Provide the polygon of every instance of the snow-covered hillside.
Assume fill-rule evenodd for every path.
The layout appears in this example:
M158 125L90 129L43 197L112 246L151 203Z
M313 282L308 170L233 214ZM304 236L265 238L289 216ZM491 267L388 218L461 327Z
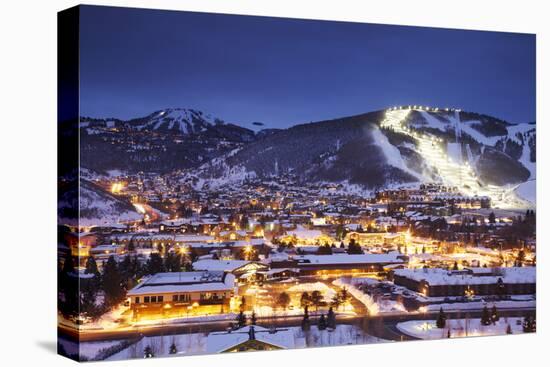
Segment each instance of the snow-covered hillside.
M112 170L168 172L185 170L184 180L199 189L214 188L230 184L238 184L255 177L271 177L290 172L304 182L335 182L361 186L369 190L421 182L438 182L457 187L465 194L490 196L496 203L532 201L534 184L523 184L536 179L536 127L534 123L513 124L487 115L453 109L444 109L415 106L406 106L324 121L298 125L285 129L272 129L259 122L237 125L228 123L197 110L180 108L171 108L157 111L147 116L126 121L114 119L81 118L81 159L83 167L104 173Z
M484 115L463 112L459 110L440 109L418 106L389 108L381 125L386 133L412 138L417 151L425 163L421 171L416 171L428 180L434 179L450 186L456 186L463 193L469 195L490 196L496 205L506 206L511 204L517 206L523 199L532 202L534 196L529 192L532 185L524 187L522 191L514 191L517 186L536 177L535 148L536 131L534 124L512 124ZM387 162L399 162L393 166L401 166L397 157L393 157Z
M132 205L117 198L91 182L81 179L80 190L79 194L80 200L80 220L79 224L82 226L99 226L138 221L142 219L143 215L139 214Z
M515 189L523 183L536 178L535 147L536 132L534 124L513 124L485 115L452 109L440 109L415 106L396 108L333 120L295 126L291 128L277 131L228 154L216 158L191 173L196 183L205 188L242 182L251 177L267 177L290 171L305 181L334 182L345 182L373 189L417 182L438 182L457 187L464 195L490 196L496 205L526 206L534 195L519 195Z
M154 112L146 116L127 120L80 117L81 163L83 167L102 173L114 170L133 172L159 172L163 173L181 169L196 168L208 161L258 138L254 131L222 120L197 110L181 108L170 108Z

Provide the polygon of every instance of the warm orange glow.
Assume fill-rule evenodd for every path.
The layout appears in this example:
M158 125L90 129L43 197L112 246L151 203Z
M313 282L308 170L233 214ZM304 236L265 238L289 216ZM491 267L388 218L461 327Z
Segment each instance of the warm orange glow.
M119 182L116 182L112 184L111 189L111 193L115 194L119 194L122 191L123 187L123 183Z

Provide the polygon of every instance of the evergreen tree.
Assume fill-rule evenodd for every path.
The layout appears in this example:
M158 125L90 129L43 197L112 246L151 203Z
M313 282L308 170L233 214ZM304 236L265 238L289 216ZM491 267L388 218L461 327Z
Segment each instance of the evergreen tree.
M119 270L121 274L124 284L126 284L126 288L129 289L133 288L137 284L137 280L143 275L143 271L142 266L137 256L128 254L124 258L119 264Z
M93 317L97 314L96 299L97 293L99 289L94 277L90 279L82 279L80 283L79 300L79 313L82 314Z
M496 295L501 299L505 296L506 292L506 287L501 277L499 277L497 281L496 290Z
M79 281L74 266L73 257L69 254L65 260L60 275L60 292L63 296L60 300L60 311L67 316L73 316L78 314L79 302Z
M340 296L342 304L345 305L348 301L350 296L349 295L348 290L344 287L343 287L340 293Z
M513 334L512 329L510 324L508 324L506 328L506 334Z
M110 256L103 270L103 279L102 283L103 289L105 296L105 303L111 307L121 302L125 298L126 292L122 285L122 278L118 268L118 265L114 257L115 256Z
M338 309L342 303L342 301L339 293L338 293L334 295L331 301L332 309L332 307L336 307L336 309Z
M332 307L330 307L328 312L327 314L327 318L326 322L327 324L327 328L335 329L336 327L336 316L334 312Z
M340 241L344 238L345 234L345 230L343 225L342 224L338 224L336 227L336 239Z
M289 295L285 292L281 292L283 293L280 293L277 299L277 305L282 308L286 310L288 306L290 303L290 299Z
M522 267L524 263L525 259L525 252L522 248L518 253L515 264L516 267Z
M320 307L323 302L323 297L320 291L316 290L311 293L310 301L311 299L311 304L316 307L316 311L318 311L319 305Z
M441 329L445 328L446 324L447 317L441 306L440 309L436 323L437 328Z
M154 356L154 354L152 348L149 346L147 346L144 350L144 358L153 358Z
M169 272L177 272L181 271L182 264L180 255L172 252L168 252L165 254L164 263L164 269Z
M304 309L304 314L303 319L301 325L302 330L305 331L309 331L310 329L310 323L308 310L308 306L307 305Z
M303 292L301 296L300 302L301 308L306 308L312 303L309 295L307 292Z
M240 311L237 317L237 323L239 328L241 328L245 326L246 324L246 316L245 316L243 311Z
M326 319L324 314L323 313L319 319L318 326L318 330L325 330L327 326L327 324Z
M491 212L489 215L488 220L489 218L489 223L494 224L496 223L496 220L494 212Z
M85 273L87 274L91 274L95 275L99 277L100 275L97 265L96 261L95 261L94 257L90 256L87 259L85 267Z
M177 352L177 348L174 341L173 343L172 341L171 347L170 345L169 353L172 354L176 354Z
M80 283L80 312L85 312L89 314L95 313L95 303L96 297L101 285L101 275L97 268L97 264L94 258L91 255L86 261L86 268L83 273L93 275L91 279L86 279Z
M487 307L488 306L484 306L482 313L481 320L481 324L485 326L490 325L492 321L491 320L491 316Z
M525 333L529 333L536 332L536 320L535 318L531 316L528 316L524 318L523 325L523 330Z
M255 312L253 312L251 316L251 325L256 325L256 323L257 321Z
M153 275L157 273L163 272L165 271L163 259L159 253L152 253L149 258L146 265L147 271L148 274Z
M322 255L331 255L332 253L332 247L327 244L324 245L319 247L317 251L317 254Z
M363 254L363 251L360 245L356 243L354 239L352 239L349 244L348 246L347 253L350 254Z

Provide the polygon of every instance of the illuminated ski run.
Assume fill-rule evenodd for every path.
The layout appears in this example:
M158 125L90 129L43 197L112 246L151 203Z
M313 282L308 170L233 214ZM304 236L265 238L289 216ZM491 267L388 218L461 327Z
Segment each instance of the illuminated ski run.
M404 122L411 111L438 112L440 109L418 106L409 106L405 107L396 107L386 110L385 117L381 124L381 128L388 128L397 133L406 135L414 139L419 153L423 158L426 164L436 175L444 185L457 188L462 195L469 196L485 196L490 198L494 207L511 209L531 207L530 203L518 197L515 192L518 185L506 186L484 185L478 177L469 162L458 162L447 154L444 140L431 134L417 131L406 126ZM454 128L457 137L462 134L457 118ZM445 109L445 111L454 111L457 115L460 110L453 110ZM470 162L471 160L471 152L467 151Z

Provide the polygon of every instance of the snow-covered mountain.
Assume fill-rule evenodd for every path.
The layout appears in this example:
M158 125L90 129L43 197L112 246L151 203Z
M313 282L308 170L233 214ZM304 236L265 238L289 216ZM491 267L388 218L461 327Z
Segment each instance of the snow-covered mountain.
M128 123L138 130L145 130L171 132L184 135L198 134L217 124L222 125L223 121L197 110L181 108L172 108L158 111L157 111L143 118L134 120Z
M184 179L206 188L243 181L252 177L267 177L285 172L293 172L305 182L318 181L344 182L361 185L371 189L415 182L439 182L458 187L463 192L473 195L488 195L495 198L505 198L516 186L536 178L535 147L536 135L535 124L513 124L490 116L457 110L407 106L338 119L301 125L274 132L203 164L196 170L190 171Z
M81 161L83 167L100 172L106 172L110 170L119 170L131 172L144 171L164 172L195 167L237 147L256 139L255 132L237 125L228 123L197 110L178 108L171 108L154 112L146 116L125 121L111 118L101 119L85 117L80 118Z
M257 121L251 129L228 123L197 110L176 108L157 111L147 116L130 120L81 118L81 166L100 172L111 170L168 172L176 170L184 170L183 180L202 188L242 182L252 177L267 177L290 171L305 182L318 181L340 182L357 185L370 189L420 182L439 182L458 187L467 194L505 197L518 186L524 189L535 185L526 183L536 179L535 149L536 131L534 123L515 124L483 114L452 109L429 108L418 106L402 106L343 118L298 125L285 129L272 129Z
M153 132L184 136L200 136L206 134L223 135L228 132L233 138L237 137L245 141L250 139L255 134L253 130L229 123L198 110L183 108L168 108L162 110L156 111L146 116L127 120L122 120L114 118L104 118L100 119L87 117L80 117L80 128L90 134L94 134L101 133L102 129L134 131Z

